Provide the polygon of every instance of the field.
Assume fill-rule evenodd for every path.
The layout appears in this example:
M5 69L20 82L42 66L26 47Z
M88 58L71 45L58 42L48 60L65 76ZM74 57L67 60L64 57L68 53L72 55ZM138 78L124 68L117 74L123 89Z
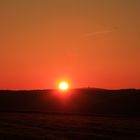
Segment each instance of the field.
M56 91L51 90L39 91L0 91L0 140L29 140L39 139L54 140L86 140L90 139L97 140L140 140L140 90L131 89L127 90L113 90L91 89L78 89L69 92L65 95Z
M0 115L0 140L13 139L23 140L28 139L37 139L62 140L85 139L106 140L139 140L140 138L140 118L138 117L117 117L111 116L113 117L105 116L93 116L79 115L81 116L75 115L65 115L61 114L61 115L54 114L28 113L20 113L14 112L16 113L1 112Z

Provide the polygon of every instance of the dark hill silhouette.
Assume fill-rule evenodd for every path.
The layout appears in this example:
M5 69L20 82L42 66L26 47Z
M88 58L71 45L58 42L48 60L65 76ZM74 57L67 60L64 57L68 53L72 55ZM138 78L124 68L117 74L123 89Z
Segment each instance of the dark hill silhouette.
M61 113L70 114L68 113L80 114L109 115L140 115L140 90L133 89L111 90L89 88L85 89L75 89L71 90L66 94L56 90L31 90L19 91L1 90L0 93L0 111L10 112L14 111L23 112L21 111L28 112L57 113Z

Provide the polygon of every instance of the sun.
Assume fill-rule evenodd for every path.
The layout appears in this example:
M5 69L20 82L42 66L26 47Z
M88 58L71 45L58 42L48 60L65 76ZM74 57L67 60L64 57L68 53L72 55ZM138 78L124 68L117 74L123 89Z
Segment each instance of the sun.
M58 86L59 89L63 91L67 91L69 88L69 83L65 81L61 81Z

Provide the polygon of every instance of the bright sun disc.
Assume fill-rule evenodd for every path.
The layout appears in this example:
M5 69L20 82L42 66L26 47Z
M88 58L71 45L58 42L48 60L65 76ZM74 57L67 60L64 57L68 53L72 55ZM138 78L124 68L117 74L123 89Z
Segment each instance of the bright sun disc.
M64 91L69 89L69 85L68 82L62 81L64 82L60 82L59 85L59 89Z

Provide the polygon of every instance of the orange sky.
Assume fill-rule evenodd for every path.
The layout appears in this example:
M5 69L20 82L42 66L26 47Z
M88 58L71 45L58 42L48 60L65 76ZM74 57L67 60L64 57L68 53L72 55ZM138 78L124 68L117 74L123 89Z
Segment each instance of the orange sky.
M57 81L65 79L71 82L73 87L85 87L89 86L93 87L110 88L140 88L140 29L140 0L45 0L0 0L0 89L41 89L54 88Z

